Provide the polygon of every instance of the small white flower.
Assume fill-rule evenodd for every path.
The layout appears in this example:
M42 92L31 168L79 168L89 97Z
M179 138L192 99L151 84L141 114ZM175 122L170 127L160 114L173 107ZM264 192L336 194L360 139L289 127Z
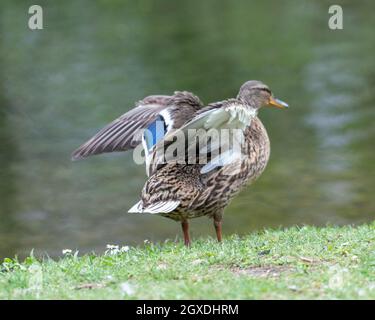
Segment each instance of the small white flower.
M72 252L72 250L70 249L63 249L62 252L63 255L71 254Z
M129 251L129 246L122 246L120 249L119 245L115 245L107 244L106 248L108 249L105 252L106 255L114 255L125 252Z
M120 247L118 245L114 245L108 244L107 243L106 248L110 250L117 249Z

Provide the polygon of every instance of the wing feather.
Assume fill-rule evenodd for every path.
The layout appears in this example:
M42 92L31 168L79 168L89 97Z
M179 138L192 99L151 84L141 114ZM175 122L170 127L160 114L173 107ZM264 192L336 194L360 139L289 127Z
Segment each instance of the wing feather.
M124 151L131 149L141 143L141 135L138 131L147 127L157 116L163 109L167 108L171 97L158 95L160 96L149 96L139 102L135 108L124 114L106 126L90 139L76 150L72 153L72 160L82 159L92 155L109 152Z
M204 164L205 160L214 161L205 166L202 172L208 172L219 166L222 166L238 159L238 151L233 152L232 139L233 135L237 136L236 129L240 129L241 135L235 140L239 142L245 128L251 124L251 120L256 116L256 110L247 109L242 103L237 100L232 99L210 105L203 109L190 121L177 130L172 130L156 145L150 158L148 172L151 173L155 171L160 163L172 161L176 162L183 161L188 161L189 164L191 160ZM220 137L222 129L228 129L228 133L230 138L229 143L224 145ZM175 158L173 150L185 150L185 152L180 152ZM192 129L196 129L195 138L188 133ZM204 133L208 139L198 140ZM197 144L199 140L199 152L195 152ZM225 153L219 157L214 156L223 152ZM176 137L184 137L184 139L173 139ZM196 159L190 159L192 155ZM211 155L215 158L210 159ZM166 153L168 150L172 151Z

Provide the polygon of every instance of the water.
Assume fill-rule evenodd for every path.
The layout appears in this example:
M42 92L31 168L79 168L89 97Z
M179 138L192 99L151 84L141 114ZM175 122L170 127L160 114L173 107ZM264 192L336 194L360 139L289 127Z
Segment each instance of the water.
M225 211L224 234L243 234L266 227L299 225L354 224L372 221L375 215L374 178L374 140L375 78L374 1L340 2L344 10L344 30L332 31L327 28L329 2L293 1L197 1L172 2L158 1L114 1L39 1L44 9L44 31L30 31L27 27L29 1L2 1L0 22L0 257L28 254L33 247L36 252L57 256L66 248L102 252L106 244L141 244L146 239L154 241L173 240L180 235L180 226L171 220L155 216L139 216L127 214L126 210L137 201L145 179L144 168L134 164L130 153L104 155L72 163L69 154L104 125L131 108L136 101L152 93L170 94L175 90L191 90L207 103L234 96L244 81L257 78L268 84L278 97L288 102L291 107L288 111L262 110L260 116L268 131L272 146L271 159L265 172L256 183L241 193ZM208 218L193 219L191 230L193 237L214 235L213 228Z

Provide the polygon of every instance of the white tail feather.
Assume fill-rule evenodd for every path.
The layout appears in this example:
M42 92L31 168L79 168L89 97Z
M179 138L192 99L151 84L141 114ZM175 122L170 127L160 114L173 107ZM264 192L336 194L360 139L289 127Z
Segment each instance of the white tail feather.
M137 203L128 210L128 213L141 213L143 212L142 205L142 201L140 201Z
M140 201L131 208L128 212L131 213L147 213L154 214L163 213L167 213L171 212L177 208L180 203L180 201L176 200L172 200L168 201L162 201L154 203L146 207L143 207L143 205L142 201Z

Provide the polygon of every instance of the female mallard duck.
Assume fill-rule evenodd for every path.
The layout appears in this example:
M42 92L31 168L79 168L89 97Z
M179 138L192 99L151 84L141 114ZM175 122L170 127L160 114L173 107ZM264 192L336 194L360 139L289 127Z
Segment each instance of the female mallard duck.
M149 178L145 184L141 194L141 200L130 209L130 213L147 213L161 215L181 222L186 246L191 245L188 229L188 219L206 215L213 219L218 241L222 240L221 227L224 208L243 186L259 177L265 168L270 155L270 144L266 130L257 116L258 110L263 106L272 106L280 108L289 107L286 103L274 98L269 88L260 81L249 81L242 85L236 98L213 103L204 107L199 98L188 92L177 92L172 96L150 96L137 103L136 107L108 125L73 153L74 160L101 153L127 150L142 145L145 151L146 169ZM219 134L215 140L213 133L215 129ZM230 139L222 139L225 133Z

